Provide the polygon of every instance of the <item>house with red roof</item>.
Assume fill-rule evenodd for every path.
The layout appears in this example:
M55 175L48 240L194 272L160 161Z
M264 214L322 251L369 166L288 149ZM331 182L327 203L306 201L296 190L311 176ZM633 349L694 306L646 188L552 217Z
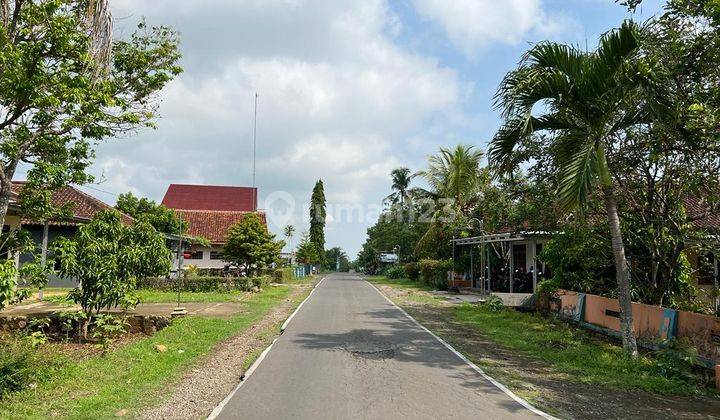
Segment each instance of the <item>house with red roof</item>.
M13 181L11 196L8 212L3 230L7 230L21 228L29 233L37 245L37 249L42 253L46 252L47 245L59 237L71 237L75 235L79 226L88 222L100 211L113 209L113 207L82 191L72 186L65 186L53 192L51 196L51 205L56 208L70 207L70 215L67 219L37 220L28 217L21 212L20 193L26 185L26 181ZM56 287L73 287L77 284L72 280L59 278L52 276L49 279L49 286ZM19 265L30 261L34 258L30 253L13 256ZM133 223L134 219L126 214L122 214L122 222L127 225Z
M184 220L188 222L188 228L187 235L204 238L211 242L209 246L192 245L190 252L190 258L185 259L185 263L195 265L199 268L222 268L227 264L222 258L222 249L226 241L227 233L230 227L239 222L249 213L258 213L266 225L265 214L257 210L257 188L251 187L205 185L171 184L168 189L162 201L163 205L173 210Z

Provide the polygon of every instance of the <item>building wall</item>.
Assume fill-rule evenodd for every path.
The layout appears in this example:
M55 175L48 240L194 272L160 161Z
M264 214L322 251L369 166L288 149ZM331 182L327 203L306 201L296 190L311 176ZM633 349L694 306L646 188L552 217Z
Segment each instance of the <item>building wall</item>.
M202 253L202 256L198 255L193 255L192 258L186 259L183 260L183 266L186 267L189 265L195 265L199 268L222 268L228 263L221 259L211 258L213 253L217 253L217 255L221 255L222 249L222 245L212 245L208 247L193 246L191 253L196 254ZM177 260L173 260L173 266L177 268Z
M60 237L65 237L70 238L74 236L77 231L77 226L54 226L50 225L48 231L48 245L52 244L53 241ZM39 225L23 225L22 227L25 231L29 232L36 246L36 251L39 257L42 250L43 230L43 226ZM48 283L47 287L76 287L79 283L73 279L59 277L53 273L48 275ZM33 254L24 253L20 255L19 260L20 265L33 261ZM47 257L50 258L50 253Z

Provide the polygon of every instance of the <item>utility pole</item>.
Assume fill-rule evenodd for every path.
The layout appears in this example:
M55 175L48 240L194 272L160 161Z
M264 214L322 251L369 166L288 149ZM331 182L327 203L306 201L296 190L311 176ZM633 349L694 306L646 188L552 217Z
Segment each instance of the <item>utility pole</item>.
M253 210L257 212L257 201L256 178L256 154L257 132L257 111L258 99L259 95L256 91L254 101L254 119L253 142L253 153L252 176L252 186L254 190L253 194Z

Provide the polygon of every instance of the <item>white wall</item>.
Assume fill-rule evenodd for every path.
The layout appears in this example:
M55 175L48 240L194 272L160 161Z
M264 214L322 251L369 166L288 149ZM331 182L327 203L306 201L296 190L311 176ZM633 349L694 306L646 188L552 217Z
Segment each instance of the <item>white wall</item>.
M222 268L228 263L222 260L215 260L210 258L210 252L222 252L222 246L216 245L218 246L202 247L194 246L192 251L202 251L203 254L202 259L183 259L183 267L187 267L189 265L195 265L199 268ZM173 267L177 267L177 260L174 259L173 263Z

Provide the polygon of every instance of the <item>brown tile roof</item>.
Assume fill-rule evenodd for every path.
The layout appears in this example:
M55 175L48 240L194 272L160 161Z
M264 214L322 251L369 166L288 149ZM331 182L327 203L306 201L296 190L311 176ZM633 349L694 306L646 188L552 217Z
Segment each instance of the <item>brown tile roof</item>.
M176 213L180 215L189 224L187 234L191 236L202 237L209 240L212 244L221 244L225 243L228 229L235 224L241 221L245 215L252 212L238 211L219 211L197 210L179 210L175 209ZM262 221L266 225L266 220L265 213L259 212Z
M689 196L684 199L685 208L687 215L692 221L693 225L697 228L703 229L716 230L720 231L720 210L712 211L707 203L703 200L697 197L691 197Z
M70 203L73 214L72 220L59 220L51 221L51 224L58 225L73 225L89 221L98 212L104 210L113 209L113 207L71 186L65 186L52 193L52 205L58 208ZM13 195L11 199L17 200L18 195L25 184L25 181L13 181ZM126 214L122 213L122 222L127 225L134 223L134 219ZM38 224L40 222L29 219L23 218L22 223L27 225Z
M236 211L253 211L257 210L257 188L247 187L202 185L171 184L168 189L161 203L170 209L193 210Z

